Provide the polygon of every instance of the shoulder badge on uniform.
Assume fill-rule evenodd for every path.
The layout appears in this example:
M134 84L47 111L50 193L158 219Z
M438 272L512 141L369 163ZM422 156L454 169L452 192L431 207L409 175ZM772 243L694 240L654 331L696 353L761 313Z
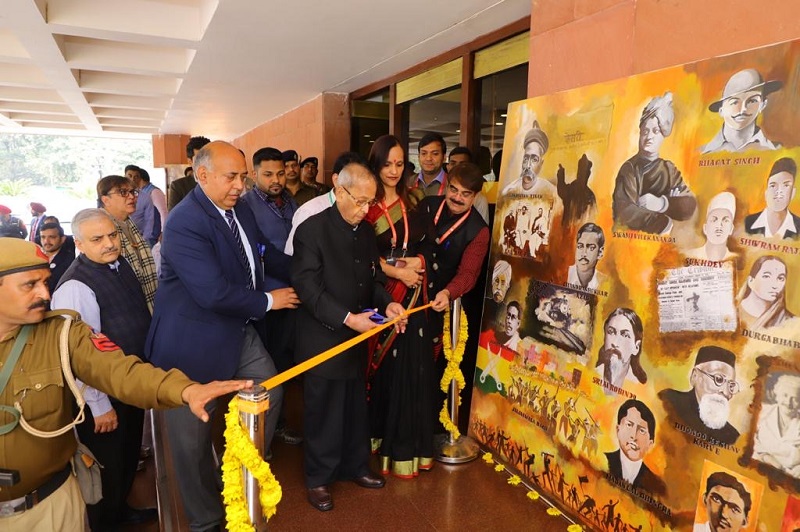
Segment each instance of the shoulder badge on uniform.
M103 333L92 333L90 338L96 349L102 352L110 352L121 349Z

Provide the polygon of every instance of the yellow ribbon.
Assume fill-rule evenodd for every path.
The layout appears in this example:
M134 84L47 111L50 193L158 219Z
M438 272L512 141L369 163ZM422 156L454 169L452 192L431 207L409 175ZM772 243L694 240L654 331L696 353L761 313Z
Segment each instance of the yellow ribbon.
M387 328L392 326L402 319L416 312L426 309L433 304L429 303L406 311L404 314L393 319L388 322L371 329L353 338L335 346L299 364L288 370L274 376L260 384L269 390L276 387L300 374L305 372L321 364L363 341Z

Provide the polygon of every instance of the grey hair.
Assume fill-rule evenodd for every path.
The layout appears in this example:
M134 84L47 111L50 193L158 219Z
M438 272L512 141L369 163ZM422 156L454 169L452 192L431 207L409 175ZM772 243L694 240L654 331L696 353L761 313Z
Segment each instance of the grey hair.
M192 162L192 167L196 176L198 172L198 170L202 165L208 169L213 169L212 158L212 151L211 142L202 147L197 153L194 158Z
M337 180L337 185L347 187L353 185L356 180L365 178L370 179L377 185L377 181L371 170L366 165L356 162L352 162L348 164L339 172Z
M108 212L102 209L92 208L88 208L80 211L73 217L71 223L74 239L81 241L83 240L83 236L81 232L81 227L83 223L92 220L103 219L108 220L114 223L114 220Z

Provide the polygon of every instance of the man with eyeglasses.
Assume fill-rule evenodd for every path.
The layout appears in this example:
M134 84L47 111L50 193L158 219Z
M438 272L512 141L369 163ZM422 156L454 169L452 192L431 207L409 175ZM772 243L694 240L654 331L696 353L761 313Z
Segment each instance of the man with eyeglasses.
M778 469L795 478L800 478L800 375L789 373L778 375L767 395L774 401L762 403L757 426L753 452L753 458Z
M156 290L158 285L158 277L151 249L131 217L135 211L139 192L128 178L116 175L109 175L97 182L98 205L111 215L120 234L122 255L133 269L145 295L150 311L152 314Z
M476 196L483 188L483 173L477 165L465 162L454 166L449 174L444 196L427 196L418 206L429 218L435 229L437 246L430 265L428 292L433 295L432 308L438 312L429 316L435 354L441 352L441 336L443 328L443 311L449 307L450 302L470 292L478 281L489 243L489 230L487 224L473 207ZM471 342L478 338L480 313L473 319L469 319ZM467 356L463 363L465 367L474 367L477 348L466 350ZM463 391L462 398L465 404L470 404L472 385L471 381ZM443 356L437 356L437 374L442 375L446 363ZM464 305L468 316L472 315L468 300ZM462 412L469 413L465 407Z
M718 471L709 475L706 481L706 488L703 499L708 521L701 523L696 523L693 528L693 532L738 532L747 527L749 513L752 506L751 496L743 484L734 476L726 472Z
M377 326L378 312L392 319L403 314L403 306L393 301L384 287L385 277L381 269L375 233L369 224L361 224L370 207L376 203L377 179L362 163L349 163L340 171L334 190L335 204L298 225L294 238L291 280L302 303L297 313L296 325L295 362L300 363ZM308 502L319 511L332 510L333 502L329 486L337 480L350 480L365 488L383 488L386 479L369 469L370 447L364 365L368 346L362 342L304 374L304 471Z
M663 390L658 394L671 416L677 417L688 428L706 435L711 439L726 445L733 445L739 437L739 431L728 422L730 415L730 401L740 390L739 384L736 380L735 359L734 353L721 347L712 345L701 347L698 351L689 379L692 389L687 391L668 389Z

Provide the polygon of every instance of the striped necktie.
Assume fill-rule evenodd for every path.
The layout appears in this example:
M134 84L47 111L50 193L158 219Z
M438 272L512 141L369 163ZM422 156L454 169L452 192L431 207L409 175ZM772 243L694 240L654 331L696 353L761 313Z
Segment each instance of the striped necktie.
M243 258L249 281L249 286L252 290L254 286L252 271L250 266L250 262L247 256L241 237L238 226L235 220L233 210L229 209L225 211L225 216L230 229L237 244L242 258Z

